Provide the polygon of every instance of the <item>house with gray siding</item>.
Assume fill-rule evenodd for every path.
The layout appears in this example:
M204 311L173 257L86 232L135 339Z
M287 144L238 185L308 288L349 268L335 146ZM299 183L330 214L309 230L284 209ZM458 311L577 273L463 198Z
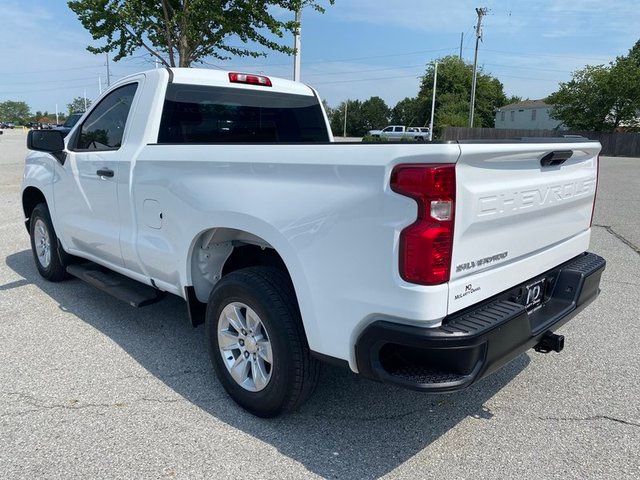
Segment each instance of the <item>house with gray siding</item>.
M560 121L551 118L550 114L553 107L542 100L526 100L504 106L497 110L495 118L495 129L537 129L545 130L564 129Z

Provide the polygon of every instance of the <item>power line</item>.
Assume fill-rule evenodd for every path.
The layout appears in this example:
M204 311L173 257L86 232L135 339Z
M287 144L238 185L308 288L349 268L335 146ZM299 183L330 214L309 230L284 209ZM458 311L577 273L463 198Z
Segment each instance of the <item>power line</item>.
M412 75L390 76L384 77L366 78L360 79L344 80L324 82L314 82L313 85L318 85L335 84L344 83L361 82L383 80L391 79L408 78L422 78L422 75Z
M483 50L487 52L503 54L507 55L522 56L548 57L563 58L575 59L580 60L610 60L612 57L582 57L560 54L551 54L528 52L520 52L506 51L487 49Z
M350 61L383 58L414 55L429 53L448 51L457 51L459 46L454 47L425 50L402 53L393 53L380 55L346 58L331 60L317 60L305 61L305 64L317 64L336 63ZM277 64L260 64L238 65L230 65L226 67L236 68L259 67L288 66L290 66L290 63L281 63Z
M69 79L43 80L24 82L13 82L7 83L0 81L0 86L15 85L35 85L49 83L64 83L80 81L84 80L95 79L95 74L94 76L77 78Z
M398 69L403 69L421 67L426 67L426 64L413 64L415 65L399 66L393 66L382 68L370 69L362 70L344 71L336 72L318 73L314 73L306 74L305 77L320 76L341 75L356 74L365 73Z
M90 65L84 66L72 67L61 69L49 69L33 71L9 72L0 72L0 75L6 76L9 75L24 75L42 73L46 73L66 71L79 70L91 68L95 68L98 69L102 67L99 65Z
M483 65L506 68L521 69L541 71L545 71L563 73L572 73L572 70L564 70L544 68L539 67L523 66L509 65L489 63L483 63Z
M41 89L34 90L18 91L10 91L8 92L4 91L0 91L0 95L4 96L6 95L21 94L36 93L48 91L55 91L72 89L81 88L91 88L95 84L88 85L86 83L79 85L69 85L57 87Z

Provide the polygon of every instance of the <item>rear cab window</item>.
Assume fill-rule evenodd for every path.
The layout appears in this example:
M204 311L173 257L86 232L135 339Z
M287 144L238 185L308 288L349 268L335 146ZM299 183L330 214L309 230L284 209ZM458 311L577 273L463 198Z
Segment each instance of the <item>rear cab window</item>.
M314 143L329 142L329 137L326 123L319 101L315 95L300 95L261 90L182 84L171 84L167 88L157 142L163 144L230 143L280 142L285 143Z

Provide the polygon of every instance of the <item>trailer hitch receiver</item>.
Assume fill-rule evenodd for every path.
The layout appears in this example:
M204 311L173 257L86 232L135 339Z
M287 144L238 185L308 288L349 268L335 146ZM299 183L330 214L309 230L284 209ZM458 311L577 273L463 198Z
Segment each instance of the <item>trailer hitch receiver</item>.
M548 353L554 351L558 353L562 351L564 347L564 336L560 335L550 332L546 332L542 337L537 345L534 346L534 351L542 353Z

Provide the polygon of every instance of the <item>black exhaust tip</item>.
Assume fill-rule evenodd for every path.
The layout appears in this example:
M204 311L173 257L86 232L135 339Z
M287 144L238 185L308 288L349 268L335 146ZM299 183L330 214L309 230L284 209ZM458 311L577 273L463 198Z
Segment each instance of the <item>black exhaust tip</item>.
M558 353L562 351L564 347L564 336L560 335L550 332L546 332L542 337L537 345L534 346L534 351L541 353L548 353L554 351Z

